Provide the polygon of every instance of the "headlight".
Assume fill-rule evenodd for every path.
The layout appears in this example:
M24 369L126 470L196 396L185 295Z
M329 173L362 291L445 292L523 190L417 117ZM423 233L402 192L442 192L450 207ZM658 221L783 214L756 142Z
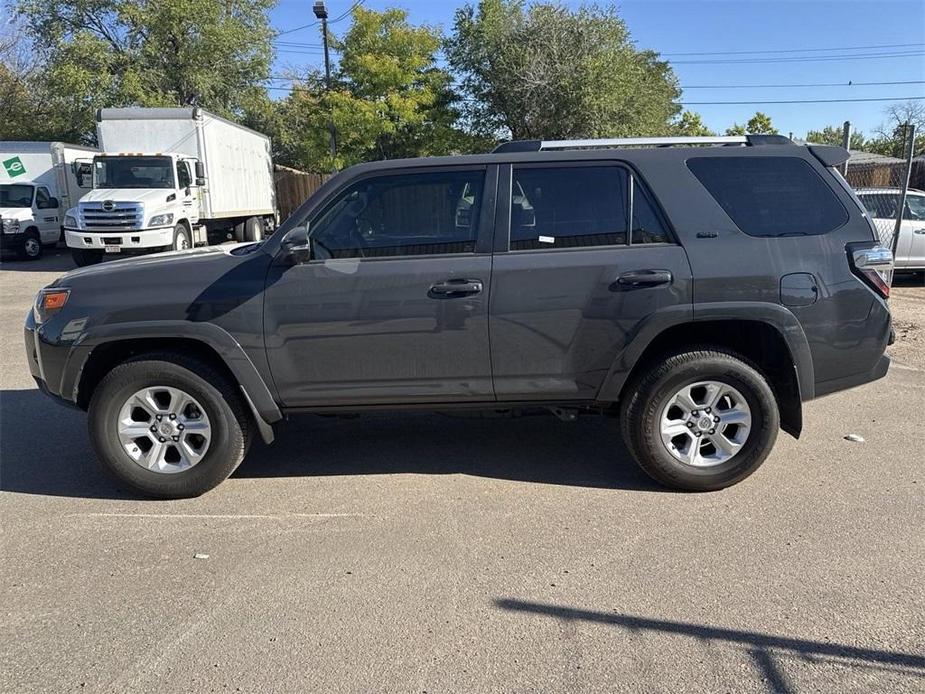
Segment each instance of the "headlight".
M63 223L63 226L67 228L78 228L78 224L76 218L70 215L65 215Z
M33 308L33 314L36 324L41 324L49 317L64 307L68 300L70 289L46 288L39 291L36 297Z
M167 214L164 214L153 216L150 221L149 226L163 226L172 224L174 215L171 213Z
M20 221L15 219L3 219L2 222L2 233L15 234L21 232Z

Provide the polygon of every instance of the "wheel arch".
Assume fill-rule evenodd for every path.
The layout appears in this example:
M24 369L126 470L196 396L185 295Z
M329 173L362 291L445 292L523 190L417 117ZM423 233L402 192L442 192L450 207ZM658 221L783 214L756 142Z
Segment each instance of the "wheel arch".
M629 349L620 356L606 378L598 399L618 403L640 373L653 363L670 353L686 347L719 347L738 353L756 366L770 383L779 407L782 429L798 439L802 428L802 402L815 396L811 355L805 335L795 316L783 307L767 304L733 309L712 306L698 314L695 307L693 320L675 323L656 332L643 341L635 340L632 354Z
M126 359L145 353L171 351L194 356L210 364L240 387L246 402L254 414L263 437L273 436L268 425L281 419L282 414L267 384L243 349L231 335L218 326L208 323L192 324L187 322L159 321L150 323L103 326L95 332L82 335L72 349L63 375L61 392L83 409L87 408L93 391L110 368Z

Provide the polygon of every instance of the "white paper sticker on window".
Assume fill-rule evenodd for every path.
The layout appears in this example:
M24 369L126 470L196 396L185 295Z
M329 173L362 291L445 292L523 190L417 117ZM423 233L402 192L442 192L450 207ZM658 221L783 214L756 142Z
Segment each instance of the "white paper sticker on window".
M540 243L553 244L555 243L555 237L547 236L539 236L538 238L538 242Z

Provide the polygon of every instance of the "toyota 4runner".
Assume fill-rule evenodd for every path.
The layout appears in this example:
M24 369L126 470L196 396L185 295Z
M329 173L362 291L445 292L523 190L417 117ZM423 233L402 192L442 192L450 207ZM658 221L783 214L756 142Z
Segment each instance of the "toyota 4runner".
M803 402L882 377L890 364L883 352L892 334L887 300L892 254L880 246L867 213L836 170L848 154L835 146L799 146L780 136L507 142L491 154L376 162L353 167L332 178L266 241L128 259L68 273L40 292L24 329L31 374L46 393L88 411L90 439L104 468L148 496L196 496L219 484L238 466L255 434L271 443L274 423L293 413L350 413L370 409L550 411L567 420L589 413L617 416L629 451L648 474L669 487L712 491L736 483L754 472L771 450L780 429L796 437L801 433Z

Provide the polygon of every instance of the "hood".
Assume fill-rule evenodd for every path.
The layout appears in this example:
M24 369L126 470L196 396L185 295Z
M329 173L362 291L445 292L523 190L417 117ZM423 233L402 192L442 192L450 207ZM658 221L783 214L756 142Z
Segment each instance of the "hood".
M167 198L171 195L176 195L177 191L172 189L151 189L129 188L121 189L115 188L113 189L93 189L81 197L80 203L93 202L101 202L107 200L111 200L115 202L142 202L147 207L163 205L167 203Z
M127 283L155 288L160 285L176 284L180 276L193 279L199 276L222 272L224 267L237 265L241 256L250 255L245 249L258 245L252 242L195 248L181 251L172 251L106 261L74 270L60 277L52 286L69 287L88 281L94 283L98 280L115 285Z
M0 207L0 218L7 219L27 220L33 218L33 213L31 208L27 207Z

